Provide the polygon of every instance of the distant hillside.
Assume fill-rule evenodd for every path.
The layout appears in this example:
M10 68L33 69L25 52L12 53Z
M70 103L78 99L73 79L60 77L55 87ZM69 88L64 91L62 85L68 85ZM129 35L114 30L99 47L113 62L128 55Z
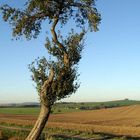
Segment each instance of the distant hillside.
M118 106L116 107L120 106L124 106L135 105L140 104L140 101L133 100L125 99L123 100L118 100L112 101L102 102L98 102L94 104L104 106L113 107L115 107Z
M39 103L37 102L26 102L24 103L12 103L4 104L0 104L0 107L38 107L39 105Z
M69 110L91 110L95 109L110 108L124 106L135 105L140 104L140 101L125 99L123 100L110 101L104 102L61 102L57 103L54 105L54 109L52 110L58 110L55 112L60 112L66 110L66 111ZM0 107L39 107L39 103L35 102L24 102L26 103L12 104L0 104Z
M71 102L65 102L57 103L54 105L54 109L69 109L84 110L92 110L106 108L120 107L123 106L135 105L140 104L140 101L131 100L127 99L125 99L123 100L110 101L104 102L77 102L79 103Z

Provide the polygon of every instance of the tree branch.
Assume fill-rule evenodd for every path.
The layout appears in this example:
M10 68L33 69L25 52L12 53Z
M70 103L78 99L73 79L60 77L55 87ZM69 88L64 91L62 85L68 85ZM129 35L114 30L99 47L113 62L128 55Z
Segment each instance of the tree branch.
M55 28L59 20L58 18L55 18L52 26L51 31L53 38L54 43L56 43L60 48L61 49L64 51L65 51L65 49L63 45L61 45L63 44L59 42L58 39L57 35L55 31Z
M53 38L54 44L55 42L57 46L58 44L58 46L63 52L63 57L65 66L67 66L69 63L68 55L65 48L62 43L59 42L58 37L55 31L56 25L58 24L59 18L57 17L53 19L55 20L54 21L52 26L51 31Z
M46 106L50 106L50 103L48 98L47 97L47 93L46 93L51 86L52 82L53 82L54 76L55 72L54 74L54 69L52 68L51 67L48 79L45 81L41 89L40 98L41 102Z

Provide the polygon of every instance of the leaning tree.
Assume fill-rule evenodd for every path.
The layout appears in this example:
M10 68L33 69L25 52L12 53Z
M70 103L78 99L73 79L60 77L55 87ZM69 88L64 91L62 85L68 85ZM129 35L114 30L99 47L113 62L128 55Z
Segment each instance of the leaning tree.
M32 74L32 79L36 84L36 88L38 92L40 99L40 107L41 105L40 113L36 122L33 128L26 139L27 140L38 140L43 129L49 117L50 113L52 107L55 102L70 95L76 91L80 84L77 82L78 72L77 74L78 63L81 58L81 52L84 46L84 35L89 31L98 31L98 25L101 19L99 14L95 6L95 0L29 0L25 2L25 9L19 9L13 8L8 5L4 5L0 8L2 12L4 21L9 22L12 26L13 32L13 36L17 38L23 36L29 40L33 38L37 38L41 30L42 22L47 21L49 26L45 28L50 31L51 35L46 37L46 41L45 46L48 52L52 57L51 61L45 57L37 59L29 65L29 69L31 70ZM74 27L69 27L70 31L65 35L58 30L58 28L63 30L63 26L67 24L70 20L70 23L74 22L76 26ZM74 29L78 28L77 33Z

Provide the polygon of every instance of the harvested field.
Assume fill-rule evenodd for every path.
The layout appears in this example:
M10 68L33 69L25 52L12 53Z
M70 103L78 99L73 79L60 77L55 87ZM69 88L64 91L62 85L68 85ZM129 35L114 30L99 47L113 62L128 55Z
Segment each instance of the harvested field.
M140 137L140 105L134 105L132 106L121 107L115 108L106 109L87 111L81 112L77 112L61 114L55 114L51 115L49 120L48 127L59 127L57 128L76 130L83 131L107 133L111 134L120 135L124 135L131 136ZM10 115L0 114L0 123L6 123L20 125L32 125L35 121L37 117L38 116L28 115Z

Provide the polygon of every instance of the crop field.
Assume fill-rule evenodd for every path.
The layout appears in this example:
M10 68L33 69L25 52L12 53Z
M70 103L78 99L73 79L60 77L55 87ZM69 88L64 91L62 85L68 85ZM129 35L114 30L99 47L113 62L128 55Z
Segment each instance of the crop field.
M14 115L18 114L29 115L30 114L31 115L35 115L39 114L39 107L34 108L36 107L32 108L34 107L30 108L32 107L28 108L21 107L19 108L15 107L13 108L7 107L9 108L0 108L0 114L16 114Z
M73 133L71 134L81 135L85 134L87 136L88 134L91 138L93 133L94 134L104 134L117 136L134 137L139 137L140 140L140 105L131 105L133 106L128 106L112 108L86 111L72 112L71 112L56 114L51 114L46 130L47 129L51 130L51 133L64 134L66 130L68 133L66 134ZM28 115L28 112L24 114L20 112L19 113L15 111L16 113L13 114L9 113L8 115L8 109L10 112L10 108L7 108L7 113L3 114L1 110L0 117L0 128L2 128L2 126L8 127L12 127L14 129L22 128L23 129L30 129L34 123L37 117L37 114L39 110L37 112L32 110L33 113L29 113Z

